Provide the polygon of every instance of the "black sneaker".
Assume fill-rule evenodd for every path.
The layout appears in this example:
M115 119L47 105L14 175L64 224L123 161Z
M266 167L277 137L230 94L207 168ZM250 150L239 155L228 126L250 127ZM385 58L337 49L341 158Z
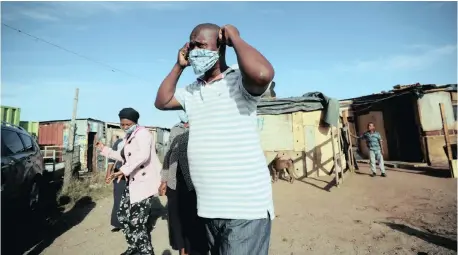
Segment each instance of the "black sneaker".
M381 176L383 177L387 177L386 173L382 173Z
M373 172L371 175L371 177L375 177L376 175L377 174Z
M123 255L135 255L139 253L135 250L129 248L124 252L120 254Z
M111 232L116 233L114 232L119 232L121 229L116 227L112 229Z

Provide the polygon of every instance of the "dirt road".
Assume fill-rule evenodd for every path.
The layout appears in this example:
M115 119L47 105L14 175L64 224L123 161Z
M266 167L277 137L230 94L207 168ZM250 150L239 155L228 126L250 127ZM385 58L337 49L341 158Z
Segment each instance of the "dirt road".
M329 178L317 179L310 178L290 184L282 181L274 184L274 197L277 218L273 221L270 255L330 254L447 254L456 254L457 198L457 180L436 177L394 169L388 169L388 178L377 177L371 178L366 167L362 166L360 173L346 175L343 185L339 188L333 187L327 191ZM42 254L57 255L84 255L120 254L126 247L122 233L110 233L109 216L112 203L111 197L96 202L79 224L65 231L61 231L51 239L47 241L49 245L40 250ZM159 218L152 234L156 254L178 254L169 248L166 220ZM165 199L161 198L162 204L165 205Z

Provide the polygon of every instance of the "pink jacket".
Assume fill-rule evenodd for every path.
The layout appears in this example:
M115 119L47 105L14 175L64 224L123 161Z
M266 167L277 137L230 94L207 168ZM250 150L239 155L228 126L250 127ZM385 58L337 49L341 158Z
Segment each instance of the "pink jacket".
M126 141L124 137L124 154L127 161L124 162L119 151L114 151L106 145L101 152L101 155L113 159L121 161L125 164L119 169L124 173L125 176L129 176L129 180L130 202L133 204L141 201L151 196L157 195L161 180L161 165L156 153L154 138L146 128L142 127L138 127Z

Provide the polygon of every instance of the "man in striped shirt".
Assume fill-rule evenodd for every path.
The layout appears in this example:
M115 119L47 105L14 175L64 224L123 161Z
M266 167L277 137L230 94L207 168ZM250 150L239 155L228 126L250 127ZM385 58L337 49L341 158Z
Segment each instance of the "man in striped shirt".
M204 219L210 244L211 254L258 255L268 254L271 228L271 220L275 217L272 196L272 188L269 174L257 131L257 105L262 94L269 88L274 76L273 67L265 57L241 38L238 30L229 24L221 28L216 25L207 23L196 26L190 36L190 41L179 51L177 62L159 88L155 103L156 108L163 110L185 110L188 116L190 125L188 148L188 156L190 173L197 195L198 215ZM175 89L184 68L190 65L199 77L196 81L183 89ZM238 67L228 67L225 60L226 46L233 47L237 56Z

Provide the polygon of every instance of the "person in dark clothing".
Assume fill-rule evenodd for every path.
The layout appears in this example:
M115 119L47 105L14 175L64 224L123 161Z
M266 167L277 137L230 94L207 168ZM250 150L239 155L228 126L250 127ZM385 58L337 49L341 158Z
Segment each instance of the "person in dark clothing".
M181 255L207 255L209 250L204 222L197 216L197 199L196 195L189 171L187 154L187 150L189 127L187 115L183 111L179 111L179 117L181 121L172 128L170 133L168 147L161 174L162 182L159 191L159 195L166 195L168 200L168 215L169 237L171 247L175 250L179 250Z
M346 169L349 169L350 167L350 161L349 156L350 158L349 151L350 149L353 150L353 148L349 148L350 144L347 134L349 134L348 126L345 126L345 124L341 130L342 136L341 144L344 151L344 154L346 162ZM359 169L355 156L355 152L351 153L352 157L352 162L354 166L355 170L359 170ZM341 120L342 122L342 118L341 116Z
M114 201L112 210L111 215L111 224L114 228L110 231L114 232L118 232L122 227L121 223L119 221L117 216L117 212L119 211L121 199L123 192L126 187L126 180L123 178L119 180L111 180L110 176L114 173L119 171L123 162L112 159L108 159L108 166L106 176L106 183L109 184L110 182L113 183L113 195ZM119 135L113 138L116 139L112 147L112 150L117 151L123 149L123 139L119 138Z

